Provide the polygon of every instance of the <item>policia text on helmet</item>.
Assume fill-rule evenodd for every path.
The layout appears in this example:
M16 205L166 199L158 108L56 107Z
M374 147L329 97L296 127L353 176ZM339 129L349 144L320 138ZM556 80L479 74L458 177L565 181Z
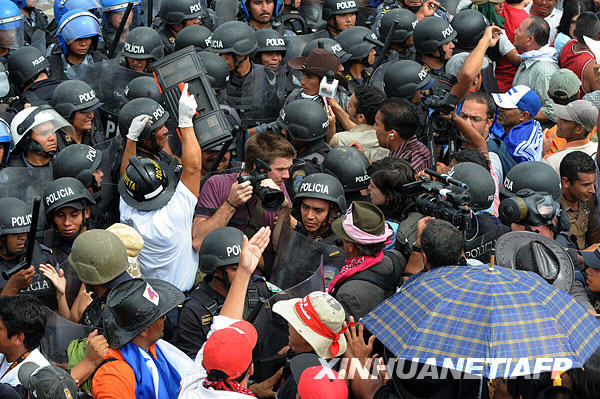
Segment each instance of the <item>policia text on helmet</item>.
M251 69L251 63L249 57L258 47L258 42L254 33L248 25L239 21L231 21L223 24L216 28L211 39L211 49L225 60L227 64L229 72L241 76L247 75Z
M358 12L358 6L355 0L325 0L323 4L322 19L327 22L327 29L334 40L339 34L339 33L348 28L355 26Z

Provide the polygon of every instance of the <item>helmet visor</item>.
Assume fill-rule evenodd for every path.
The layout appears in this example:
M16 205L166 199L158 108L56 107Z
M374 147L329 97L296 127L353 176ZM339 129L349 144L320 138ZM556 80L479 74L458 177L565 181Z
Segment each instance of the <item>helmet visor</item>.
M53 109L44 109L34 115L33 120L28 117L21 123L29 125L24 127L26 128L25 133L30 132L34 132L38 135L43 137L55 132L60 129L72 136L74 136L74 129L64 118Z
M117 31L127 7L127 3L123 3L110 6L104 7L102 16L104 25L108 31L113 32ZM140 1L137 1L132 8L119 41L124 42L128 32L140 25L139 9Z
M96 36L101 37L101 30L99 21L93 16L87 13L81 12L82 13L77 13L63 20L58 28L57 35L62 36L66 43L70 44L75 40L83 38L87 38Z
M21 14L17 16L0 19L0 47L5 48L14 49L22 47L24 44L24 35L23 18Z

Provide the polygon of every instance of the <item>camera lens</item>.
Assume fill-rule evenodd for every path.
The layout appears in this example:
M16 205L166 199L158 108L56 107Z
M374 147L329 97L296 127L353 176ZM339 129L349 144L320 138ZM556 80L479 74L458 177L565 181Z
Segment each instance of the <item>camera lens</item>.
M266 187L261 187L258 192L259 197L261 201L262 206L265 210L273 212L277 211L285 199L283 192L273 189Z

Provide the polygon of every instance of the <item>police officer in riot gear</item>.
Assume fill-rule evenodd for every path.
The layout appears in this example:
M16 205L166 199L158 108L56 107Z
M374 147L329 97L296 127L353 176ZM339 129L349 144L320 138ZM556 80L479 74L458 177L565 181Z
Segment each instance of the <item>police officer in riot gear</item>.
M128 5L128 1L124 0L101 0L102 12L102 28L103 38L108 51L116 36L116 34ZM118 54L122 52L124 42L134 28L140 25L140 12L139 8L141 4L141 0L134 0L131 10L119 39L119 43L116 48L114 54Z
M350 59L351 55L345 52L340 44L336 40L328 38L318 38L308 42L302 51L302 57L307 57L314 49L318 48L322 48L335 55L340 58L340 63L344 64Z
M283 6L282 0L241 0L240 5L240 9L243 17L253 31L256 31L269 28L275 30L283 36L294 36L294 33L284 28L284 26L277 18Z
M140 76L131 80L127 85L125 89L125 94L130 101L137 98L148 98L153 100L159 103L163 103L163 98L159 88L154 78L150 76Z
M370 164L367 157L360 151L354 147L344 146L340 146L333 149L326 155L322 165L324 172L333 176L339 179L344 189L347 205L357 200L364 200L368 199L368 188L370 180L367 170Z
M282 133L292 144L296 150L297 157L289 171L290 178L286 182L286 189L292 198L305 177L314 173L321 171L321 165L331 148L324 140L329 130L329 120L323 107L314 101L303 99L290 102L282 109L276 122Z
M24 260L27 242L27 236L32 220L31 207L19 199L8 197L0 198L0 271L8 271ZM57 264L53 255L52 250L36 241L34 245L32 261L32 265L26 267L21 271L12 276L8 281L0 276L0 289L3 295L27 294L35 296L45 305L53 309L57 309L56 291L52 283L39 270L39 264L49 264L55 268Z
M27 0L12 0L19 8L24 17L24 33L25 45L40 45L45 46L46 42L46 32L49 24L48 17L39 9L34 6L27 5Z
M322 19L327 22L327 29L330 39L336 39L342 31L356 25L356 19L358 12L358 7L355 0L324 0L322 11Z
M298 9L300 6L301 0L283 0L283 8L278 17L285 29L287 29L297 35L301 35L310 33L310 28L308 24L302 14Z
M12 50L22 47L24 43L24 25L23 20L24 18L19 8L15 3L9 0L0 0L0 32L2 33L0 36L0 61L2 64L6 64L6 58Z
M177 51L188 46L192 45L199 51L206 49L210 47L210 40L212 35L212 31L205 26L201 25L193 25L185 28L180 31L175 40L175 45L174 49Z
M255 34L259 45L254 53L254 61L255 63L264 65L274 70L282 65L282 61L285 56L286 50L286 44L283 36L273 29L259 29Z
M208 233L204 239L199 254L199 270L206 275L196 289L191 292L180 312L177 331L177 346L190 357L194 358L206 340L212 323L213 317L219 314L235 275L240 256L243 237L243 232L233 227L222 227ZM266 299L280 290L260 277L254 274L248 286L244 310L244 318L248 317L253 308L259 304L261 297ZM258 331L269 327L260 325L260 317L254 323Z
M457 35L455 30L446 20L436 17L429 17L424 19L416 25L413 34L413 39L415 44L416 56L416 61L427 67L429 72L436 76L445 73L445 63L452 57L453 53L454 45L453 41Z
M57 86L52 95L51 104L56 111L72 125L75 131L73 135L69 135L59 130L57 134L58 152L70 144L86 144L93 146L105 140L104 135L99 122L99 118L95 118L95 112L103 103L99 101L93 89L85 82L78 80L69 80L61 83Z
M340 246L341 242L331 229L331 222L346 211L346 205L344 189L339 180L334 176L324 173L314 173L304 179L297 190L293 205L293 215L298 221L296 231L312 239L328 244Z
M197 0L164 0L161 4L159 12L159 17L162 22L157 29L163 43L165 56L175 51L175 41L179 32L188 26L200 24L202 20L202 25L212 28L212 23L206 11L203 7L201 1Z
M160 35L152 29L147 27L137 27L129 33L123 45L121 65L134 71L147 73L152 62L162 58L164 54L164 50Z
M70 135L75 135L75 131L71 125L59 114L48 105L43 105L27 108L17 114L11 122L11 137L14 144L16 153L10 159L9 166L28 167L48 167L57 150L57 130L60 129Z
M394 22L396 22L396 27L392 35L389 53L385 55L387 62L406 59L414 61L416 56L414 47L413 34L414 29L419 21L414 13L404 8L395 8L388 11L381 20L381 24L379 28L378 36L380 41L384 42L391 30Z
M375 33L379 33L380 25L381 27L383 17L392 10L397 9L405 9L413 13L417 16L418 20L422 20L427 17L435 15L449 22L450 17L447 11L439 8L439 4L435 1L428 0L424 1L420 0L384 0L377 6L377 15L374 23L371 28Z
M345 30L338 35L337 40L344 50L351 55L350 59L344 64L344 69L345 77L348 82L348 88L350 92L353 92L357 86L366 85L372 73L372 65L374 64L376 55L375 44L366 40L367 37L377 42L377 36L367 28L360 26L355 26Z
M46 58L40 50L32 46L27 46L15 50L8 58L7 65L7 69L9 73L11 82L16 85L20 93L19 100L11 102L11 107L20 110L24 109L24 104L39 105L43 103L48 103L51 98L53 92L60 82L54 78L47 76L49 64Z

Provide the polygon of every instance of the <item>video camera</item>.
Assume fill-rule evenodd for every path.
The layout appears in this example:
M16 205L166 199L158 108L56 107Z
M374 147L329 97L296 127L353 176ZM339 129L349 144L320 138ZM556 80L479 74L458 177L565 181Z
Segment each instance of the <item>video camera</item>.
M271 171L270 166L264 161L257 158L254 162L254 168L249 175L239 176L237 180L239 184L249 181L253 189L253 193L259 196L262 206L265 210L273 212L277 211L285 199L285 197L282 191L273 189L268 187L261 187L261 181L268 178L267 173Z
M425 173L442 180L440 181L433 181L425 176L421 176L419 181L414 182L403 185L402 192L404 196L416 196L416 204L419 212L424 215L429 216L448 221L460 230L463 231L469 230L471 226L471 212L468 206L470 199L470 195L464 192L456 192L452 190L451 186L455 186L466 190L468 188L466 184L447 175L440 174L430 169L425 169Z

